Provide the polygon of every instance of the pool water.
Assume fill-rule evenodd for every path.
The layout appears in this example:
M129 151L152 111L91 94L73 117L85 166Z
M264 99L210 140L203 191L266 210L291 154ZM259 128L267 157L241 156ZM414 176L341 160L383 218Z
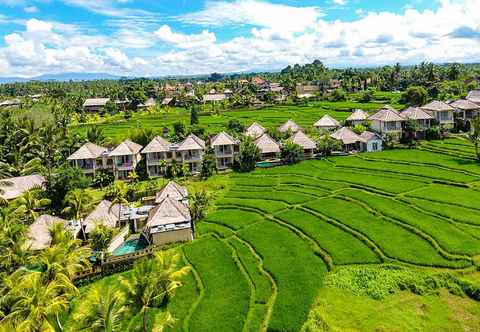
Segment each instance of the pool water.
M141 238L139 239L129 240L124 242L121 246L114 250L112 253L113 256L119 256L133 253L144 249L147 247L147 243Z

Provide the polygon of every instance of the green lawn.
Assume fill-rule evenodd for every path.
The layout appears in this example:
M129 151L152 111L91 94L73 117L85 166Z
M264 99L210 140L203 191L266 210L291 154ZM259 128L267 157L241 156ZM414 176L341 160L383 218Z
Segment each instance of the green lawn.
M480 264L480 191L474 189L480 178L480 165L460 154L455 156L431 150L394 150L355 156L306 161L296 165L262 169L246 174L233 173L215 176L207 181L188 181L189 190L208 188L213 194L211 211L197 225L199 238L181 247L198 278L191 274L186 277L184 285L167 307L178 320L172 330L209 331L298 331L303 327L308 331L450 331L475 330L480 322L480 303L468 297L461 287L450 288L429 274L446 273L480 286L480 274L474 272ZM367 296L373 287L384 288L392 283L387 270L401 268L408 277L408 284L400 283L394 291L387 290L380 299ZM343 269L369 267L364 274L355 275L353 281L330 282ZM470 147L463 140L453 139L450 145L461 152ZM113 283L115 275L96 282ZM447 140L442 143L432 141L431 146L451 142ZM436 291L422 293L426 286ZM355 285L356 289L350 289L344 284ZM82 294L88 293L88 287L83 287ZM74 302L80 306L82 296ZM375 277L379 271L384 278Z

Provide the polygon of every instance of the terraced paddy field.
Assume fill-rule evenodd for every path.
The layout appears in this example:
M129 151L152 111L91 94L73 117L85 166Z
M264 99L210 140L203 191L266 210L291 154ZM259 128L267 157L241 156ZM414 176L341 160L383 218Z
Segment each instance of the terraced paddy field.
M192 267L192 273L167 308L177 319L172 331L348 331L477 331L480 324L480 224L480 164L460 153L456 156L422 148L418 150L394 150L376 153L308 161L296 165L257 170L248 174L218 175L228 183L216 196L213 209L197 226L197 240L172 249L182 252L186 263ZM453 146L470 153L471 147L456 139L429 143L451 151Z
M236 119L246 126L255 121L259 122L267 128L276 128L289 119L292 119L305 128L311 128L316 121L326 114L328 114L341 121L348 117L353 109L359 108L373 112L384 106L384 104L380 103L334 102L314 102L304 105L288 105L267 107L260 109L244 110L246 109L232 110L225 110L219 109L216 113L206 112L201 114L199 118L199 125L204 127L207 133L216 133L225 129L229 120ZM150 113L141 112L133 114L132 118L125 120L122 116L118 115L109 118L98 123L98 127L102 128L106 136L116 140L120 140L128 137L130 132L137 128L147 128L153 130L154 132L161 133L164 127L171 127L173 123L179 121L189 125L190 119L190 111L180 108L171 108L171 109ZM74 130L84 135L87 128L93 124L74 126Z

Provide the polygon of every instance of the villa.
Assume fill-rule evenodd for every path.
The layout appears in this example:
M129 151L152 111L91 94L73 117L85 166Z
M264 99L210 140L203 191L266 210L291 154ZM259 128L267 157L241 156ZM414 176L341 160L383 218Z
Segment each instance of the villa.
M473 90L469 92L466 98L468 100L478 105L480 105L480 89L478 90Z
M409 107L401 112L400 115L407 120L415 121L417 125L418 129L415 135L419 136L419 138L425 138L425 131L431 127L431 124L434 119L434 117L421 108L415 107Z
M402 123L406 120L393 109L389 107L385 107L369 117L368 119L371 123L370 127L376 132L382 135L385 134L392 134L399 138L402 133Z
M85 175L90 176L94 176L97 170L102 169L112 169L111 159L108 158L108 149L104 147L88 142L81 147L71 155L67 159L72 165L79 168L83 171Z
M210 145L214 151L216 159L218 169L223 170L231 167L233 164L235 156L239 154L239 146L240 142L225 132L221 132L212 138Z
M109 154L113 161L113 171L116 179L127 179L130 172L135 171L137 164L141 160L141 156L140 151L142 150L142 146L129 140L125 140L112 151Z
M157 136L140 152L146 156L146 166L147 172L150 177L155 177L163 175L164 170L161 169L161 161L163 160L168 163L171 163L175 158L171 143L160 136Z
M360 109L358 109L354 111L345 121L351 126L361 125L367 122L369 116L368 113Z
M262 126L256 122L254 122L245 130L245 134L255 140L261 136L266 133L266 129Z
M203 103L211 102L214 103L220 102L227 99L227 95L224 93L217 93L213 92L205 95L203 95L202 99Z
M454 108L455 109L455 113L458 119L465 121L468 121L473 119L479 114L480 110L480 105L477 104L467 99L461 99L450 103L450 106Z
M281 150L280 144L275 141L272 137L265 133L254 141L254 143L260 151L262 161L263 160L277 158Z
M80 231L80 223L73 221L68 221L54 216L48 215L41 215L28 227L27 236L27 245L29 249L34 251L46 249L46 248L50 247L52 240L51 232L50 231L54 225L59 223L62 224L65 229L71 232L75 239Z
M350 129L346 127L342 127L329 136L333 138L342 142L344 152L348 152L353 151L357 151L361 150L361 148L360 143L363 141L362 138Z
M317 147L315 142L302 131L297 131L292 138L292 142L300 146L304 149L304 153L306 159L311 158L314 156L315 151Z
M21 108L22 104L21 100L17 98L13 99L7 100L0 102L0 108Z
M443 127L452 128L454 125L454 115L455 109L451 106L444 102L440 101L433 101L425 105L420 108L426 111L435 118L438 123Z
M365 131L360 135L361 141L360 140L361 151L372 152L382 151L383 149L383 142L381 137L376 133L368 131Z
M156 106L156 99L152 98L148 98L145 102L138 105L137 108L138 109L145 109L150 108Z
M83 221L83 226L86 234L91 233L95 228L97 224L102 224L109 228L113 228L125 226L123 223L122 225L120 221L122 214L122 210L128 209L118 204L112 206L112 202L106 200L102 200L95 208Z
M203 157L203 152L205 148L205 142L193 134L191 134L182 141L176 149L176 161L182 164L187 164L190 172L193 173L198 173L200 170Z
M0 189L4 193L0 193L0 197L5 200L12 200L20 197L26 192L33 189L39 189L43 190L46 179L42 176L37 174L33 174L35 175L24 176L2 179L0 181Z
M188 204L188 192L186 188L180 185L173 181L169 181L167 185L162 188L159 192L157 192L155 199L155 203L158 204L162 202L165 198L169 197L177 200L184 203L184 204Z
M322 131L332 131L337 129L341 127L339 122L328 114L326 114L319 120L314 124L314 126L317 130Z
M157 206L150 210L146 224L143 230L143 234L149 244L159 246L182 241L189 241L193 240L194 234L194 230L190 212L187 206L183 203L174 198L166 196Z
M284 134L289 132L294 133L295 133L301 130L302 128L295 123L292 119L289 119L289 120L279 127L278 130L279 132Z
M83 110L86 112L98 112L104 109L106 105L110 100L110 98L88 98L90 99L86 99L83 105Z

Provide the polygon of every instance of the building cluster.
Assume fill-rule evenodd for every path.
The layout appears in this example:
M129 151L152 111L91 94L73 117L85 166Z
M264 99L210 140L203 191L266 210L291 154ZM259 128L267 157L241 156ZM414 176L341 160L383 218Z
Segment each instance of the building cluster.
M121 237L117 236L112 239L108 251L112 252L123 244L127 240L126 236L129 232L138 233L145 246L152 245L161 246L176 242L191 241L194 237L194 226L188 205L188 193L187 189L171 181L157 193L153 204L139 207L132 207L115 204L107 200L101 201L83 220L67 220L49 215L41 215L28 228L28 244L31 250L40 250L50 247L52 239L50 231L55 224L60 224L76 238L83 237L83 233L87 239L99 224L108 228L116 230Z

